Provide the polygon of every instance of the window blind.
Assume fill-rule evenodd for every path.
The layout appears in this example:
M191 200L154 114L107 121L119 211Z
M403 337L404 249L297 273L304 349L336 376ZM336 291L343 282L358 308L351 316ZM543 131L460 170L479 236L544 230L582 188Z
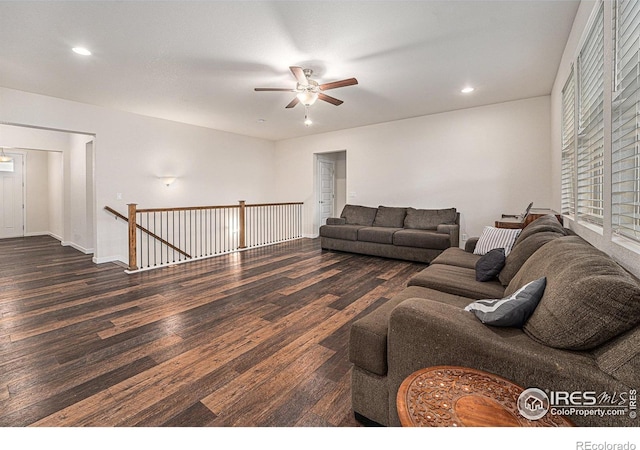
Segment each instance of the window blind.
M567 215L574 216L575 212L575 185L576 181L575 174L575 84L573 66L567 81L562 91L562 158L561 191L562 196L561 213Z
M614 94L612 108L612 224L613 232L640 242L640 154L638 141L640 105L639 57L640 41L640 3L636 0L619 0L614 3Z
M578 219L601 226L603 225L604 126L603 107L604 26L603 6L602 4L593 23L578 57L578 75L579 79L578 106L577 173L577 211Z

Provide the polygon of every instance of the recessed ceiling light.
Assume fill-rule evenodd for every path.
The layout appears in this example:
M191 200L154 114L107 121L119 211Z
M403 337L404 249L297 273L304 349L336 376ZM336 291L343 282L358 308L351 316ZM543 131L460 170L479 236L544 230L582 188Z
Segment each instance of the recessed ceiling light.
M75 47L71 49L73 50L72 51L78 54L85 56L89 56L93 53L87 49L83 47Z
M470 93L474 91L474 88L469 86L467 87L466 87L462 89L461 90L462 93Z
M256 121L259 123L265 123L266 121L266 119L261 118Z

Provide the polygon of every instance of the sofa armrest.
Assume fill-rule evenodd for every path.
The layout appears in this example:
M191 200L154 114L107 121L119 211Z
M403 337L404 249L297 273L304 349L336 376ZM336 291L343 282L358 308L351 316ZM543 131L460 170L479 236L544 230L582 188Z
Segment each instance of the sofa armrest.
M412 298L404 301L394 308L390 315L388 335L388 376L390 419L391 426L399 426L395 401L399 386L406 377L418 369L432 366L447 365L468 367L486 371L504 377L525 388L536 387L542 389L575 391L588 389L600 392L622 391L630 389L600 370L589 352L573 352L551 348L530 339L520 328L494 327L483 325L473 314L453 305L423 298ZM596 417L591 426L603 419Z
M465 251L469 253L473 253L477 244L479 237L472 237L467 240L465 244Z
M437 226L437 232L440 233L449 234L450 238L450 243L451 247L459 247L459 225L455 224L441 224Z
M326 224L329 225L345 225L346 223L346 219L344 218L327 218L326 220Z

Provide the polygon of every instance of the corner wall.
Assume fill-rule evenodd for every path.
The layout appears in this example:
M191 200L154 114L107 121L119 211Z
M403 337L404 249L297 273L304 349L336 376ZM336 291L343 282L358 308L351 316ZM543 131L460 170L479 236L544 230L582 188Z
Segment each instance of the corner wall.
M478 236L485 225L491 225L503 213L518 214L533 200L535 207L551 207L550 96L535 98L456 111L277 142L276 147L276 177L278 200L284 201L290 192L295 192L305 204L305 235L317 235L314 184L314 153L347 150L347 203L372 206L410 206L418 208L439 208L456 207L461 214L461 235Z

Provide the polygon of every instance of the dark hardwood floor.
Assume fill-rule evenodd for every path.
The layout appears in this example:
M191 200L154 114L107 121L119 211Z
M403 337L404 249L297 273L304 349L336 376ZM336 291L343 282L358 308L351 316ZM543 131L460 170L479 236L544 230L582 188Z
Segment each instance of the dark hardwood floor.
M350 408L350 364L348 360L348 337L350 324L401 290L411 276L426 266L421 264L321 251L318 240L305 239L131 275L115 264L93 265L91 258L47 236L0 240L0 427L118 426L210 426L291 427L295 426L358 427Z

